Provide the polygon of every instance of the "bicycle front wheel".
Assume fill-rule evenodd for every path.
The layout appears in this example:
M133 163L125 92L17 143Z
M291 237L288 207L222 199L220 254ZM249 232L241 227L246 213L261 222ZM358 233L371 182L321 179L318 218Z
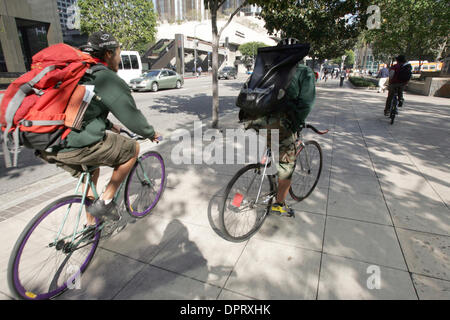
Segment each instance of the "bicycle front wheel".
M95 228L86 228L86 213L81 196L68 196L55 201L42 210L31 220L18 239L11 254L8 267L8 280L11 291L21 299L37 300L50 299L61 294L66 290L81 285L81 274L85 271L95 252L100 238L100 232ZM86 198L86 205L90 204Z
M150 151L140 157L132 169L127 179L124 193L126 209L131 216L137 218L141 218L149 214L159 201L165 188L166 180L166 176L164 160L158 152Z
M272 200L275 195L275 189L272 177L268 176L263 177L263 169L261 164L251 164L238 171L228 184L225 192L223 204L220 211L219 220L221 229L226 239L235 242L245 241L258 231L265 219L271 206Z
M301 146L297 152L295 169L292 178L291 185L289 192L292 198L297 201L301 201L309 196L315 188L320 178L323 162L322 150L319 144L315 141L306 141L303 146Z

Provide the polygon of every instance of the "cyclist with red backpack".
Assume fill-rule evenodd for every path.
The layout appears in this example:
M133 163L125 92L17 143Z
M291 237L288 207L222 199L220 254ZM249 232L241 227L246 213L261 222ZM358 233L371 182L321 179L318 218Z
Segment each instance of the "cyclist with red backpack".
M397 93L399 102L397 107L402 107L404 101L403 96L403 92L404 88L408 82L411 78L412 73L412 69L411 65L407 61L404 55L399 55L396 59L396 64L390 68L390 73L388 91L389 91L385 106L384 113L385 116L389 116L391 106L394 95Z
M83 52L90 54L98 64L93 72L85 74L79 83L86 85L93 85L97 99L92 99L83 118L81 130L72 130L65 139L64 144L53 148L52 152L39 151L39 157L64 169L76 177L80 176L82 170L82 165L95 167L100 166L109 166L115 169L103 195L88 208L88 223L92 225L95 221L92 216L116 220L120 218L116 204L112 200L116 191L129 172L136 161L139 154L139 145L135 140L119 135L121 126L111 123L107 118L110 112L129 129L137 134L154 141L160 137L148 123L146 119L136 105L127 85L117 74L120 62L120 46L116 39L111 34L104 32L96 32L89 37L87 45L82 47ZM96 185L100 170L98 167L93 173L93 180ZM93 198L92 190L88 190L88 196ZM109 129L114 133L105 133Z

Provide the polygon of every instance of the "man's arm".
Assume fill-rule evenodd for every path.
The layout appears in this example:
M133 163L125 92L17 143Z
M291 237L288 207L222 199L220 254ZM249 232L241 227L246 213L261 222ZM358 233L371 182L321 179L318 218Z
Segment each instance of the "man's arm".
M153 140L155 136L154 128L150 125L142 113L137 107L128 87L124 81L111 71L107 70L107 71L98 72L99 76L96 82L96 86L97 94L101 97L104 104L123 125L135 133L142 136Z

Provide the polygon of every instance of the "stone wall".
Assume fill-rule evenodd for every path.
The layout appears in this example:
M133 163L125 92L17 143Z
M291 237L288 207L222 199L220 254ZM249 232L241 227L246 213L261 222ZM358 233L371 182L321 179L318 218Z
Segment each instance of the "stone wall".
M445 78L441 77L428 77L423 81L417 81L411 80L408 84L406 90L410 92L427 96L431 96L444 97L450 98L450 77Z

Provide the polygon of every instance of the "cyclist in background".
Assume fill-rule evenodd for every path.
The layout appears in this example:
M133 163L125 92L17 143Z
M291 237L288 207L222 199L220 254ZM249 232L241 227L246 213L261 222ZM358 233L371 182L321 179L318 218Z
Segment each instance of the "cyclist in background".
M100 198L87 208L87 216L88 226L95 223L94 217L116 220L120 219L116 202L112 200L118 188L136 162L140 150L139 143L132 139L120 135L120 126L111 122L107 119L110 112L130 130L153 141L157 140L159 136L137 107L126 83L116 74L121 60L120 54L121 50L118 41L110 34L106 32L96 32L89 36L87 44L80 49L88 53L100 64L105 66L93 73L88 73L80 80L80 84L95 85L94 91L98 99L92 99L84 115L82 129L78 131L71 131L66 140L65 145L50 153L41 151L39 156L47 162L53 163L67 171L74 177L79 177L83 171L82 165L95 167L102 166L114 167L112 176L104 192ZM101 170L98 168L93 172L92 179L96 186ZM88 197L93 199L94 195L88 186ZM114 133L105 133L109 129Z
M398 107L402 107L404 100L403 96L403 92L404 88L410 79L412 71L411 65L407 61L404 55L399 55L396 59L396 64L390 68L390 72L389 81L388 91L389 91L385 106L384 113L385 116L389 116L391 106L394 95L397 93L398 97Z
M294 210L287 205L285 201L291 185L291 179L295 169L296 153L296 134L304 123L306 118L314 106L315 98L315 83L316 81L314 73L309 67L299 63L296 67L296 71L286 91L287 105L270 115L251 120L246 124L246 128L264 129L268 129L267 142L268 147L271 143L271 129L279 129L279 163L277 163L278 179L278 191L275 202L271 207L270 212L272 214L290 217L294 217ZM288 45L295 44L299 41L293 38L288 38L280 41L279 45ZM246 118L240 120L246 121Z

